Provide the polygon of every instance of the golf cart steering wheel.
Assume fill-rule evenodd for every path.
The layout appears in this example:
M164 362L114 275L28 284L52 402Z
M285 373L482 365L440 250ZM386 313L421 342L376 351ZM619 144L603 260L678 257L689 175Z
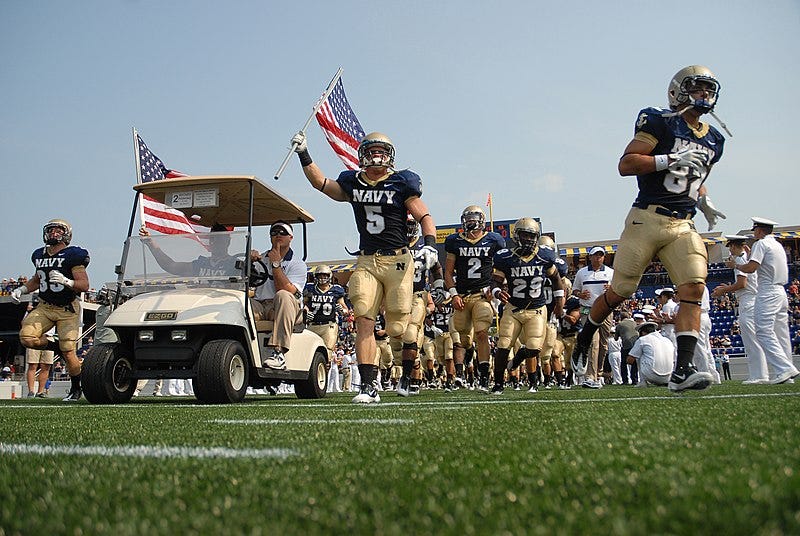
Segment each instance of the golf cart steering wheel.
M267 282L270 278L266 264L262 260L258 260L252 261L251 268L249 283L251 287L257 287L262 285ZM261 267L256 271L256 265Z

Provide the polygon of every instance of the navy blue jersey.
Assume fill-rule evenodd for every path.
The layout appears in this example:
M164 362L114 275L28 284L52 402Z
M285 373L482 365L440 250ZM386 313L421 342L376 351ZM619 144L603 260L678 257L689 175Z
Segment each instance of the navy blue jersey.
M547 307L548 317L552 314L555 306L553 292L552 280L549 278L545 278L543 286L543 291L545 298L545 303ZM557 256L556 257L555 264L560 276L566 273L566 264L564 260ZM539 248L543 250L543 247Z
M580 327L580 322L576 322L574 325L569 323L566 319L562 319L561 324L561 333L562 337L568 337L577 333ZM575 296L571 296L565 301L564 310L565 316L573 311L581 309L580 300Z
M359 249L370 253L380 249L396 249L408 246L407 227L406 228L407 210L405 204L408 199L422 196L422 186L420 176L409 170L395 171L385 179L373 185L368 184L360 171L348 170L339 175L337 182L348 197L352 206L360 238Z
M334 284L324 291L318 288L316 284L312 283L308 283L305 287L303 293L306 299L306 303L313 314L313 319L312 324L325 324L337 321L337 305L340 299L345 297L345 289L339 285Z
M192 262L192 266L193 274L201 277L220 276L232 276L240 274L242 271L236 268L236 263L238 259L234 256L227 255L220 258L214 258L205 256L201 256Z
M69 279L74 279L72 268L80 266L87 267L90 261L88 250L76 246L68 246L52 256L48 254L45 247L38 248L33 252L31 259L36 269L36 273L39 278L39 297L45 302L56 305L68 305L77 297L77 293L71 288L49 282L49 276L52 271L60 272Z
M456 288L459 294L464 295L481 291L490 285L492 274L492 260L496 252L505 248L505 241L502 236L494 232L488 232L475 241L471 240L461 233L453 233L445 239L445 252L455 255L455 266Z
M692 171L686 176L675 175L668 169L637 176L639 191L635 204L660 204L672 210L682 210L693 211L698 198L698 190L707 177L707 170L721 158L725 139L713 126L704 123L703 130L708 129L702 136L697 136L681 116L663 117L669 110L654 108L647 108L640 111L635 128L634 139L656 141L656 145L651 154L655 155L672 153L688 148L702 150L708 157L707 169L701 173Z
M376 340L384 340L388 338L388 336L385 331L385 318L383 314L379 313L376 317L375 321L374 332ZM382 330L383 334L381 336L377 333Z
M555 252L549 248L539 248L534 255L522 257L514 250L503 249L494 255L494 269L504 274L508 288L509 298L508 302L515 308L534 309L546 305L545 293L543 289L544 280L548 278L548 273L552 273L555 269Z
M449 331L449 322L454 310L452 302L448 301L446 303L439 305L431 315L432 322L434 326L446 333Z

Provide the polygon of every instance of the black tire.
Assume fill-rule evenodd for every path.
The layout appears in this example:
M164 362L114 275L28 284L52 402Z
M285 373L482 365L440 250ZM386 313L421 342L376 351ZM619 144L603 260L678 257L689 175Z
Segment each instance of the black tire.
M323 398L327 392L328 374L325 356L321 350L317 350L314 355L309 372L309 377L305 380L299 380L295 382L295 393L298 398L303 399L316 399Z
M208 341L202 348L197 366L197 376L193 383L195 395L200 402L224 404L240 402L244 399L248 382L249 370L248 359L242 346L238 341L226 339Z
M115 343L104 343L95 345L90 349L82 364L81 380L83 393L87 400L93 404L109 404L126 403L131 399L136 387L137 381L132 377L133 363L129 353L122 345Z

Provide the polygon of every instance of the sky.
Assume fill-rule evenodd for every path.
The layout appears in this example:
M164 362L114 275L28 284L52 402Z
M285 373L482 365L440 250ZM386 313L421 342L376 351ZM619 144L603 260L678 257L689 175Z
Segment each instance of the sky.
M41 228L50 218L66 218L74 227L73 243L91 251L89 275L94 288L114 279L133 206L135 175L132 126L168 167L190 174L252 174L308 210L317 220L308 227L309 261L344 259L359 244L350 205L334 202L311 188L294 156L279 182L272 178L288 150L290 138L304 123L317 99L340 66L348 98L365 131L382 131L395 141L398 168L410 167L423 178L423 198L438 225L455 223L466 205L484 205L491 192L494 220L540 217L544 231L555 231L558 243L617 239L636 190L635 177L619 178L616 166L641 108L667 105L666 90L672 75L688 64L708 65L722 83L716 111L734 134L706 183L714 204L729 217L716 228L729 234L749 226L753 214L770 218L784 225L800 225L797 200L800 63L800 3L796 0L709 0L691 5L635 0L550 2L535 0L455 1L303 1L76 0L0 1L0 82L5 103L0 109L0 245L0 274L4 277L33 274L30 253L42 244ZM329 178L344 170L314 121L308 131L309 152ZM706 231L706 222L698 215L698 230ZM267 234L254 242L265 250Z

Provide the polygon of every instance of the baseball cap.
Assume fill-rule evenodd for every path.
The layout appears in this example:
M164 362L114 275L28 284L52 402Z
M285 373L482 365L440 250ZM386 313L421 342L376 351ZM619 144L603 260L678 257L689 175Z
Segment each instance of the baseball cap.
M769 219L761 217L751 217L752 223L753 221L753 226L772 227L778 225L778 223Z
M605 251L603 247L599 246L593 246L589 251L589 255L594 255L598 253L606 254L605 253Z
M272 224L270 228L270 231L277 228L281 228L285 230L289 235L289 236L293 236L293 230L291 225L285 222L280 221Z

